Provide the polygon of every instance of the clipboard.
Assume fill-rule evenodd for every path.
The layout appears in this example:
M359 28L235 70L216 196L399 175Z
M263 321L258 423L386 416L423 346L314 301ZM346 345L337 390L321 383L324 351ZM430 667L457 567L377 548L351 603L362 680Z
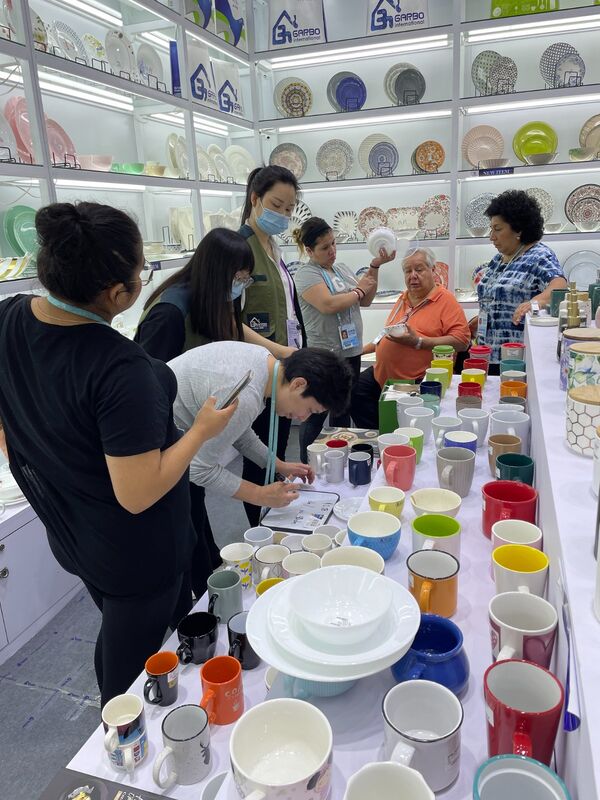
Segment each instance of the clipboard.
M270 508L262 518L261 525L286 533L301 533L308 534L313 533L316 528L327 523L333 512L333 508L340 499L340 495L334 492L325 492L309 490L299 492L299 497L286 507L282 508Z

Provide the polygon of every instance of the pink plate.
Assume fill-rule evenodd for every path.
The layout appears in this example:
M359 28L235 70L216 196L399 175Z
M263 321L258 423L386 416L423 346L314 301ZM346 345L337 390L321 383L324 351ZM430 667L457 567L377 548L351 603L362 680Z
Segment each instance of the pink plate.
M436 284L440 285L447 289L448 286L448 275L449 267L445 262L437 261L435 265L433 270Z
M64 162L66 154L70 157L68 161L72 162L76 155L74 144L63 128L54 120L50 118L46 118L46 127L51 158L58 162Z
M5 116L15 136L17 146L18 154L22 161L27 163L31 160L33 153L28 147L20 132L17 117L22 118L23 113L26 115L27 111L24 96L12 96L6 103L4 109ZM26 124L21 121L29 135L29 130L28 117L26 116Z

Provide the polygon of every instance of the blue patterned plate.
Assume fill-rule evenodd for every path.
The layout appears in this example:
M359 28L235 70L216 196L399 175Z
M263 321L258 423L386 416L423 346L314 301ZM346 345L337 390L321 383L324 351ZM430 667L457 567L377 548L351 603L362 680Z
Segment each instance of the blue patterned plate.
M366 87L364 83L358 75L353 74L343 78L338 84L335 90L335 97L342 111L355 111L361 109L366 101L367 93Z
M377 176L382 177L393 175L399 160L399 155L395 145L389 142L384 141L376 144L371 148L368 157L369 166L373 174Z

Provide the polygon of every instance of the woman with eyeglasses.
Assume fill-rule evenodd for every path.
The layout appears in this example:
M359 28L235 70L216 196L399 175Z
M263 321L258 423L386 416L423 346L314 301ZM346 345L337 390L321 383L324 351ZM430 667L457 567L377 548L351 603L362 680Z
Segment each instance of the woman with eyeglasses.
M174 425L172 406L178 390L172 370L111 327L113 317L131 307L140 293L144 260L141 234L130 216L109 206L86 202L77 204L57 203L38 210L35 221L40 247L37 258L38 276L49 296L16 295L0 303L0 410L10 467L18 484L45 527L52 552L64 569L80 577L103 616L95 652L95 666L103 704L126 690L142 669L146 659L160 648L165 634L191 608L191 594L185 580L196 537L190 517L188 466L199 448L225 428L236 407L217 412L214 397L205 404L184 436Z

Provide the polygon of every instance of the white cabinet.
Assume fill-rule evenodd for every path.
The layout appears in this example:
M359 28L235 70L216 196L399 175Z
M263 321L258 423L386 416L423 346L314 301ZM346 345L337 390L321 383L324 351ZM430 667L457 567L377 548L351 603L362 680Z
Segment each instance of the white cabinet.
M0 619L0 649L24 635L22 643L27 640L26 632L33 636L32 626L46 616L45 622L59 610L59 602L81 583L78 578L66 572L59 566L50 549L45 529L41 521L36 516L3 537L4 529L0 534L0 604L3 623ZM0 660L4 658L5 653L0 653Z

